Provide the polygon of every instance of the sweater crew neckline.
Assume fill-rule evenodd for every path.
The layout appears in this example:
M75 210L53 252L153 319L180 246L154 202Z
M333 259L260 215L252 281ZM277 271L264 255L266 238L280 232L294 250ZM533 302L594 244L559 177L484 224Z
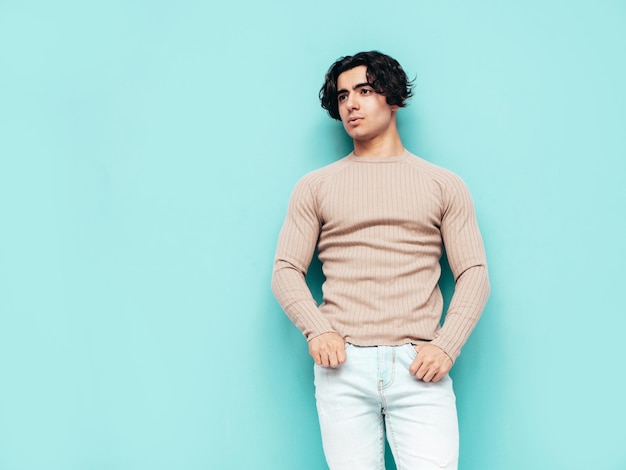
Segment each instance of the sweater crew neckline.
M382 157L362 157L356 156L352 151L348 156L348 160L359 163L391 163L398 162L404 160L409 156L409 152L405 149L402 154L394 156Z

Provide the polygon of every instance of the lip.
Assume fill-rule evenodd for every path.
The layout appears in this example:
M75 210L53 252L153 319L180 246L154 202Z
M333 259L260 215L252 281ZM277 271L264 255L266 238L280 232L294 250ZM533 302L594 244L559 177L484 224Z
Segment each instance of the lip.
M354 116L352 117L351 117L347 120L348 124L355 124L359 122L364 118L360 116Z

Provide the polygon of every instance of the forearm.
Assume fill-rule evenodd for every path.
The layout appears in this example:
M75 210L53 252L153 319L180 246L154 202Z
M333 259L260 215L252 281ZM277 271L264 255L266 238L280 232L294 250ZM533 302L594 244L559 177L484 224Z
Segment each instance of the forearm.
M444 324L431 343L443 349L454 362L460 353L461 348L465 343L476 325L486 304L490 291L490 287L486 265L480 264L469 268L462 273L456 281L454 294L445 317Z
M305 281L305 276L311 261L316 246L320 231L320 221L317 214L315 198L305 179L303 179L295 187L291 197L287 215L279 236L274 263L272 282L272 289L276 298L287 315L309 340L323 333L332 331L331 327L320 311Z
M308 341L323 333L334 331L330 324L320 311L305 281L305 273L287 261L277 258L275 261L272 279L272 290L279 303L289 318L302 332Z

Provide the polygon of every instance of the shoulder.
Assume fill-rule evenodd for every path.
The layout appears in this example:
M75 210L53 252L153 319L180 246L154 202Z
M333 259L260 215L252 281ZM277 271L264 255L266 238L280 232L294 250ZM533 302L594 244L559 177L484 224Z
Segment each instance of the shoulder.
M442 208L445 208L452 204L472 205L470 190L460 176L453 172L447 169L432 163L410 153L406 161L409 165L430 181L437 190L441 199Z
M305 206L315 208L318 206L319 195L323 192L322 188L326 181L333 180L334 175L340 174L343 170L349 166L349 159L346 157L306 174L299 179L292 191L290 199L290 205L294 207Z
M451 171L426 160L411 153L409 153L408 158L405 160L407 164L425 176L431 179L435 182L445 187L450 185L454 186L459 184L464 185L463 180L458 175Z
M433 181L436 185L440 187L443 193L456 192L467 193L468 189L462 178L452 171L425 160L424 159L413 154L409 153L409 157L406 159L406 163L426 177Z
M350 166L350 161L348 157L344 157L344 158L313 171L303 176L297 183L296 188L303 187L309 188L310 190L314 190L325 182L334 178L342 174L344 170Z

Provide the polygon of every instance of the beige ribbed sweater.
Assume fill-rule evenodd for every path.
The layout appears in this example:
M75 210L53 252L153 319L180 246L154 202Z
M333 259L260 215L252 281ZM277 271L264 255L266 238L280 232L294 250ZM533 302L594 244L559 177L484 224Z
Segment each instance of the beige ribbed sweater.
M325 332L337 332L349 342L359 346L417 344L429 341L440 347L454 360L477 322L489 294L486 259L470 195L461 178L406 151L399 157L367 158L351 155L303 177L293 191L285 221L278 240L272 283L274 294L289 317L308 340ZM441 329L443 301L438 285L441 270L439 262L444 245L455 282L455 291ZM316 246L326 279L323 286L323 303L318 306L305 282L305 276Z

